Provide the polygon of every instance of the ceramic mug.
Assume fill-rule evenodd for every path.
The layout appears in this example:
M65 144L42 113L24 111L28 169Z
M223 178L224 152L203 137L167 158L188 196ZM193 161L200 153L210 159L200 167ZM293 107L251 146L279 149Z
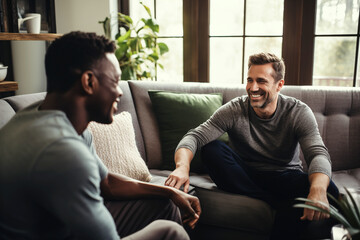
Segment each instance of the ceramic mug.
M32 33L39 34L41 29L41 14L35 13L27 13L26 15L25 13L25 18L18 19L19 30L22 23L25 22L27 31L28 33Z
M7 74L7 70L8 66L4 66L3 64L0 64L0 82L4 80L5 79Z

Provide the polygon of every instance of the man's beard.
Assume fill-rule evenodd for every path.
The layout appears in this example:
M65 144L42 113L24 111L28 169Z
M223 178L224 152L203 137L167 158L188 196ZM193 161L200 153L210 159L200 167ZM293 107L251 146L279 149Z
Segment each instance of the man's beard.
M268 92L264 94L264 93L265 92L261 91L260 92L256 94L252 94L251 92L248 92L250 100L250 103L253 108L259 108L263 109L267 107L274 99L274 97L272 98L270 98L270 94ZM256 101L252 100L251 95L258 95L262 96L262 99L260 101ZM263 102L262 104L260 103Z

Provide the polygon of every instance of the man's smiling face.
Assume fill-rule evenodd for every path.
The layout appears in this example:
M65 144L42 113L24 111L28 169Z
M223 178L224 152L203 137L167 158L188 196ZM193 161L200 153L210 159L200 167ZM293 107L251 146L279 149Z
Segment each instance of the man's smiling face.
M266 113L266 115L275 113L277 101L278 94L282 86L284 81L280 80L276 82L273 76L274 74L274 70L271 63L260 65L252 65L248 71L248 75L246 88L249 98L251 106L253 107L256 113L262 112L262 114Z

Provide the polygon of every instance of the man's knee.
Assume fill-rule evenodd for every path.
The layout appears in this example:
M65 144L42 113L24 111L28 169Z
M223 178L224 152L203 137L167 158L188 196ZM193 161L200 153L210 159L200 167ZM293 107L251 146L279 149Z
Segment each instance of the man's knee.
M122 239L127 240L153 240L157 239L168 240L189 240L189 237L184 228L180 225L179 224L172 221L164 220L156 220L151 223L144 228L137 232Z
M164 236L160 239L174 239L185 240L189 239L189 237L185 230L182 226L177 223L171 221L163 220L157 220L155 221L148 226L152 228L153 228L155 234L155 232L160 236Z

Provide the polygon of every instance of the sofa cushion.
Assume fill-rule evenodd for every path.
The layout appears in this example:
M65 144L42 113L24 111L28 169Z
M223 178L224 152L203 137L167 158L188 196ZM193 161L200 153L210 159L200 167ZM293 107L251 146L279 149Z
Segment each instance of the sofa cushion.
M109 170L109 171L127 176L142 181L149 181L151 177L150 173L137 148L135 140L134 130L130 113L126 112L123 112L114 116L114 120L112 124L103 124L92 122L89 125L89 130L92 131L94 144L98 155L102 160Z
M190 173L190 182L189 193L197 196L200 200L202 210L202 214L199 222L202 226L204 225L245 232L255 234L261 237L262 236L268 236L271 231L273 222L275 215L275 211L268 204L263 201L245 196L226 192L219 190L207 174L200 174ZM157 181L151 179L151 182L157 183L163 185L167 176L172 172L168 170L162 170L150 169L151 173Z
M336 171L332 173L332 179L335 183L339 189L339 190L341 193L345 193L344 187L349 188L351 188L360 189L360 168L356 168L358 169L354 169L346 170Z
M162 154L163 160L162 169L172 170L175 168L174 157L175 149L182 138L189 130L194 128L208 119L222 104L222 94L196 94L161 91L151 91L150 89L149 94L156 117L158 121L159 126ZM205 172L205 170L201 161L201 154L199 150L195 155L191 163L191 170L196 173ZM221 140L228 141L227 134L220 138Z
M238 230L255 233L261 235L269 235L271 231L275 215L275 211L266 203L260 200L241 195L229 193L218 190L210 190L198 187L195 187L195 195L200 199L202 210L202 215L199 221L199 223L206 225Z
M15 111L13 109L6 101L2 100L0 100L0 117L1 115L0 122L0 128L1 128L15 115Z
M46 94L45 92L40 92L42 93L36 93L20 95L4 98L4 100L8 102L14 110L16 112L28 106L33 103L44 99Z

